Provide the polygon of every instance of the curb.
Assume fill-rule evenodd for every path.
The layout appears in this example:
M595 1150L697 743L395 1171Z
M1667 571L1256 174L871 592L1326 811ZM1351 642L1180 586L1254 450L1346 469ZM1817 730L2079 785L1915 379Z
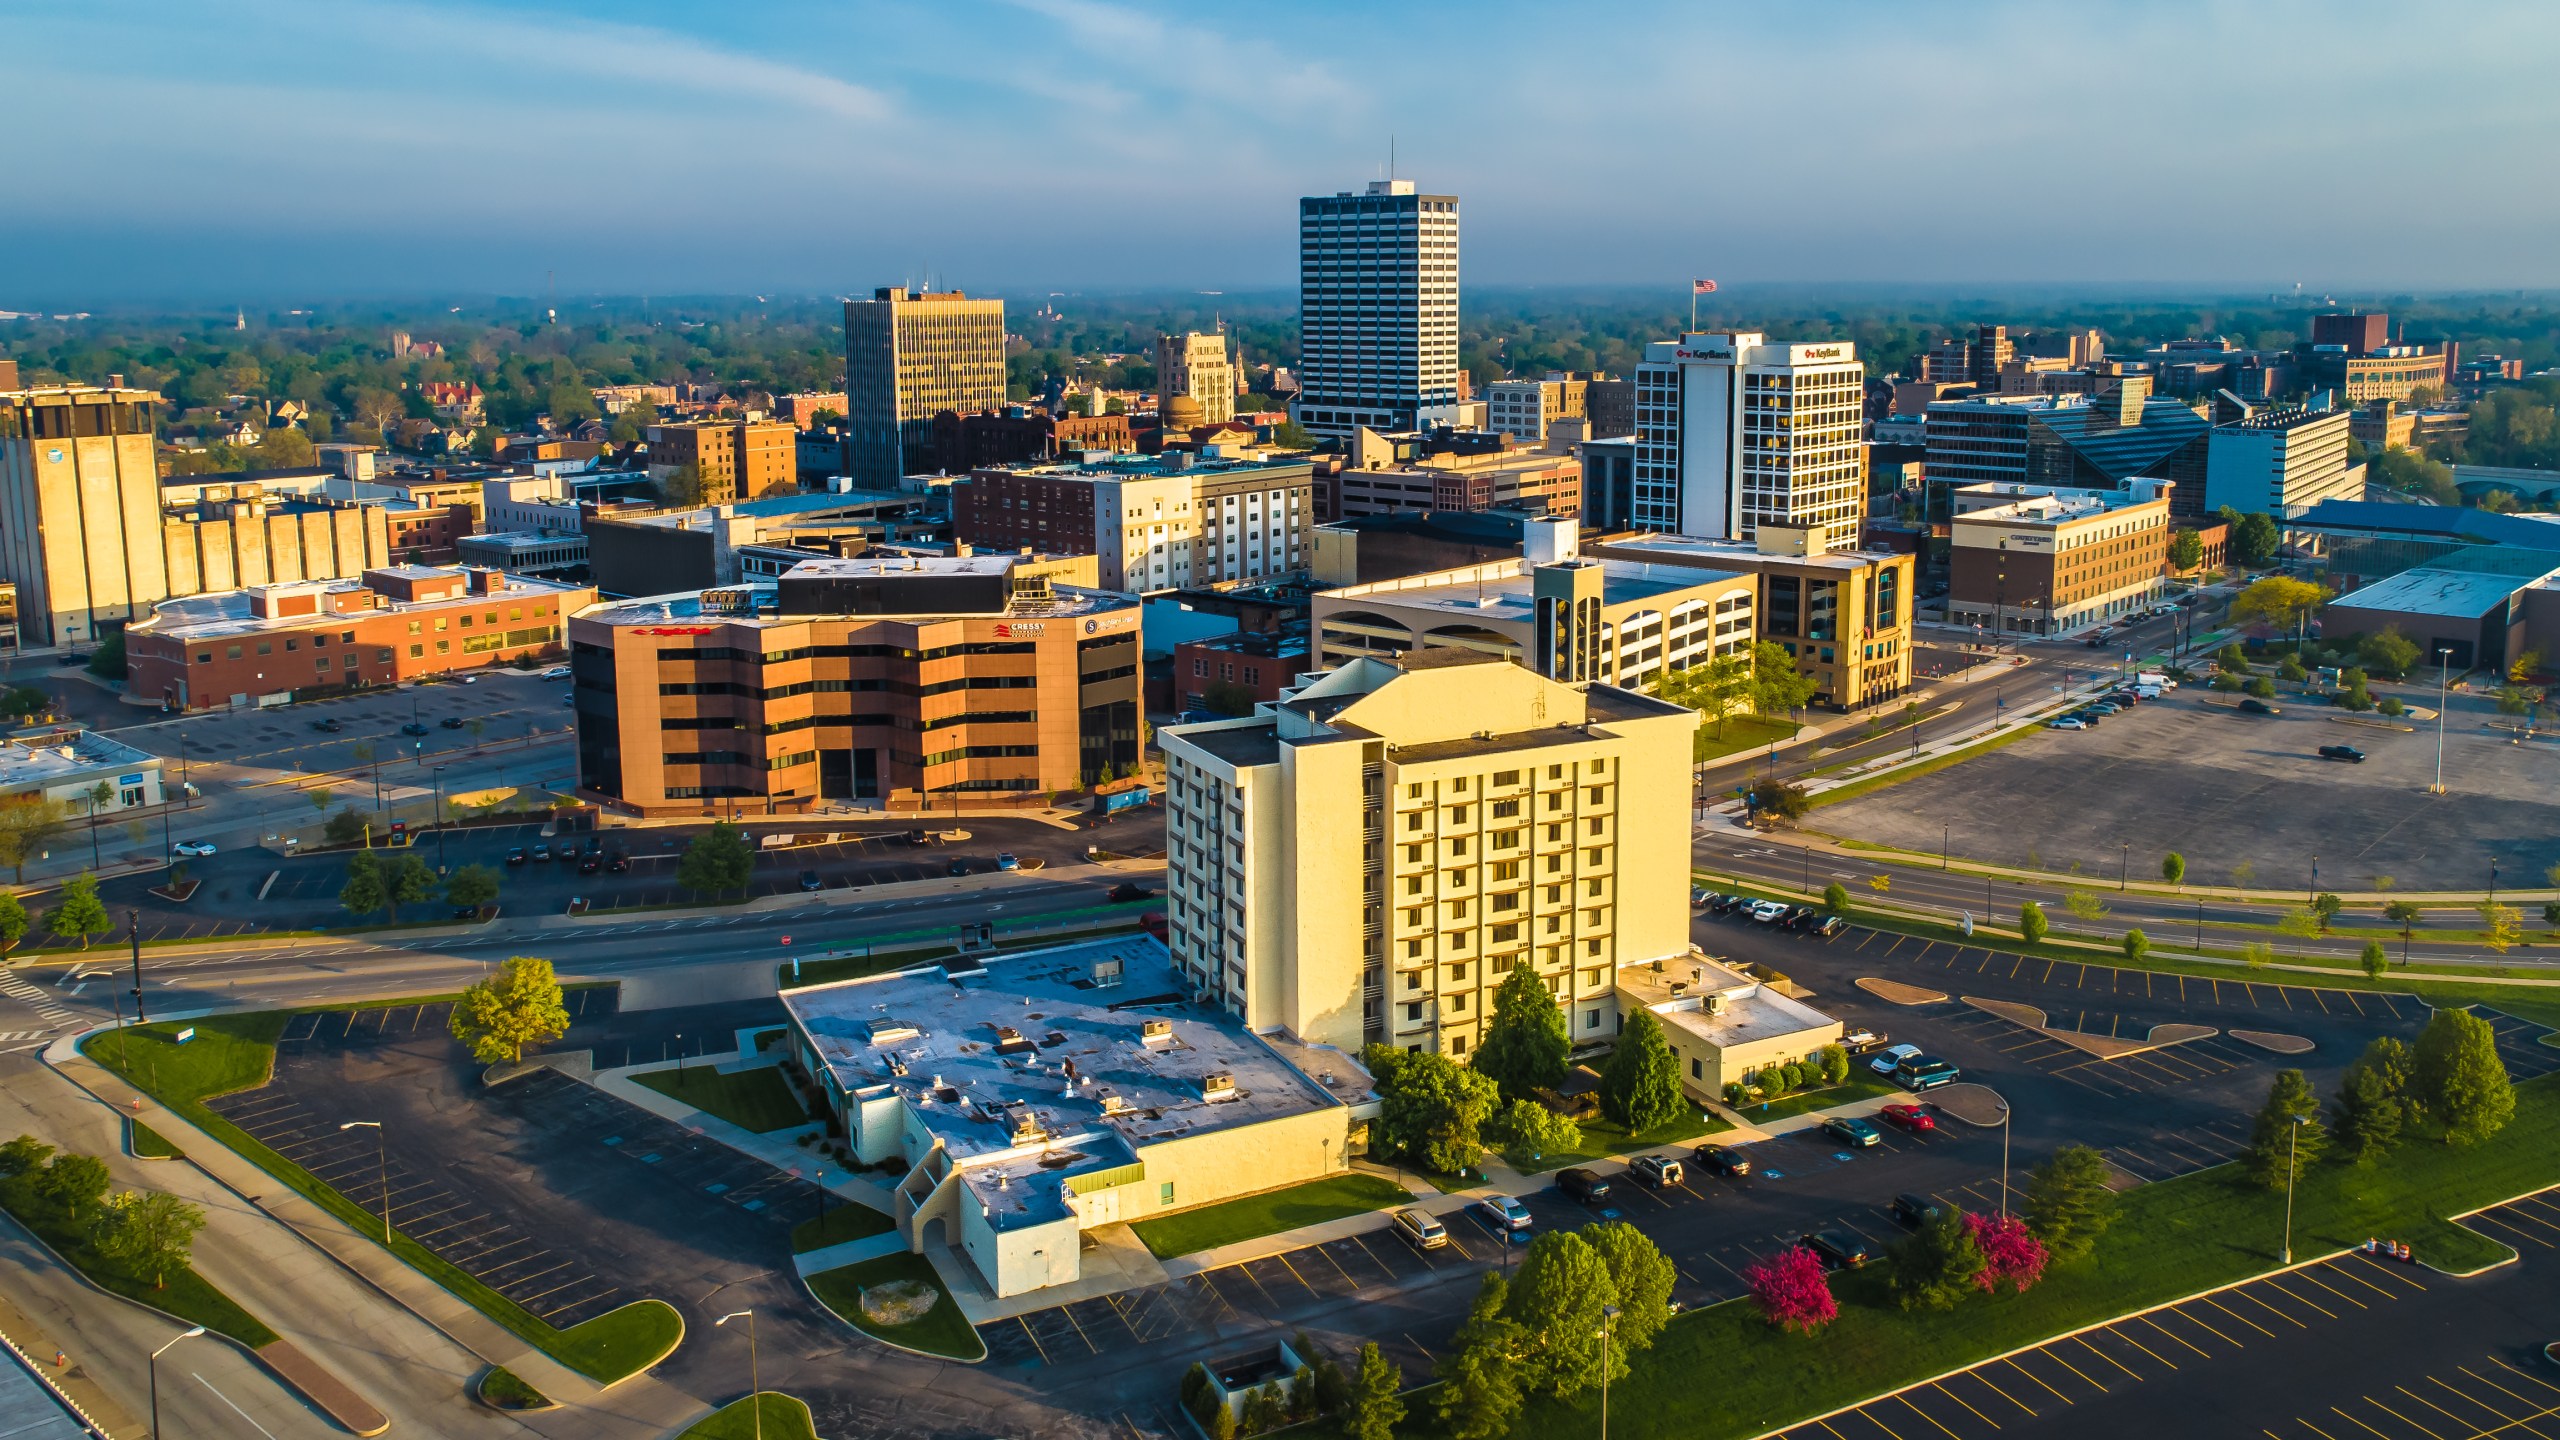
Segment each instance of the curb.
M938 1362L976 1365L985 1363L990 1356L982 1338L979 1342L981 1353L972 1359L914 1348L879 1336L846 1318L816 1294L810 1283L811 1276L802 1274L795 1278L812 1303L838 1323L869 1341L890 1349ZM949 1295L945 1284L943 1300L957 1308L957 1300ZM977 1328L973 1325L971 1331L974 1337Z

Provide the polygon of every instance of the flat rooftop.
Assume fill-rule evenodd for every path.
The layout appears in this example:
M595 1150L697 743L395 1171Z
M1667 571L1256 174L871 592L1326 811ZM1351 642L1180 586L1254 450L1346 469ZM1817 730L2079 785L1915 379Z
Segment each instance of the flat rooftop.
M474 607L585 592L589 586L499 571L504 583L499 589L481 594L465 592L440 599L404 601L373 591L379 603L359 611L335 612L324 602L316 613L262 617L251 612L251 591L236 590L184 597L158 602L151 617L134 625L140 633L171 636L187 641L356 620L385 614ZM369 590L360 578L318 582L298 582L294 588L307 586L326 596ZM435 567L401 566L375 568L414 579L449 577L454 571Z
M1687 958L1624 966L1612 978L1623 998L1653 1010L1665 1025L1695 1035L1720 1049L1814 1031L1834 1023L1833 1018L1776 992L1725 965L1699 954Z
M0 791L13 792L52 785L77 777L107 770L134 770L160 764L158 758L133 746L93 732L83 731L39 745L16 741L0 745Z
M784 615L779 612L779 591L772 581L766 580L715 588L723 594L748 593L756 598L755 609L702 611L700 590L603 602L576 613L578 618L613 625L648 625L701 621L754 626L800 625L830 617L805 614ZM868 614L853 617L864 621L889 620L931 621L948 618L1055 618L1094 615L1140 606L1138 598L1120 593L1052 585L1047 600L1016 598L1004 612L959 616L919 613L906 615ZM1013 563L1018 556L991 557ZM859 563L827 560L828 564Z
M1489 562L1442 572L1344 587L1317 594L1343 605L1370 603L1510 622L1527 622L1535 616L1533 567L1525 560ZM1587 558L1579 563L1598 566L1602 573L1602 601L1605 606L1637 604L1720 583L1748 578L1742 572L1695 565Z
M787 572L785 578L802 579L827 578L880 578L910 575L968 576L1003 576L1023 560L1018 554L1002 551L964 556L899 555L895 556L866 555L852 558L819 557L803 561Z
M1062 1182L1134 1163L1149 1144L1269 1121L1366 1097L1367 1077L1344 1055L1330 1083L1302 1070L1224 1011L1192 1004L1162 942L1140 933L976 961L968 957L886 975L783 991L780 998L838 1084L850 1095L898 1094L913 1120L939 1140L998 1226L1061 1218L1066 1212Z
M1589 537L1583 543L1586 551L1622 552L1662 563L1752 573L1760 563L1783 563L1855 571L1894 557L1891 553L1852 549L1805 556L1777 555L1761 552L1754 543L1657 533L1622 536Z
M2476 622L2507 602L2516 591L2534 586L2542 577L2423 567L2403 572L2337 598L2332 605L2385 612L2428 615Z

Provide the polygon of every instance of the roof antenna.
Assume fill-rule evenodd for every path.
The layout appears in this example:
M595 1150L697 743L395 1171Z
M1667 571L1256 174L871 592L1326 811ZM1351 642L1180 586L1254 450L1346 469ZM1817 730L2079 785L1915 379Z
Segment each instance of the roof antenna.
M1396 138L1391 131L1390 144L1390 158L1387 177L1391 183L1397 177L1396 170Z

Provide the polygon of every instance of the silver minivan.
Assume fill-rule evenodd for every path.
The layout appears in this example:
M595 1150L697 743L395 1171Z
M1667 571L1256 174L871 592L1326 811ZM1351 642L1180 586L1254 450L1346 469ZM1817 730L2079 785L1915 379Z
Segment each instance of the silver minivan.
M1447 1232L1441 1222L1419 1209L1401 1208L1392 1214L1392 1227L1398 1236L1417 1249L1424 1250L1443 1248L1449 1244Z

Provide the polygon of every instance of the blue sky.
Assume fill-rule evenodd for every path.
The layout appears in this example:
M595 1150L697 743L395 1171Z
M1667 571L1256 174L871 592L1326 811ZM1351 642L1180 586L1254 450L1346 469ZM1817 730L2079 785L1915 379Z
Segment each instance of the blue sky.
M1243 7L1034 0L999 3L396 3L392 0L131 1L100 8L0 0L11 172L0 214L0 308L134 297L255 298L539 289L549 269L562 293L843 292L924 276L986 289L1170 286L1251 289L1294 282L1294 197L1355 186L1381 173L1392 135L1403 175L1462 196L1467 284L1760 282L2067 283L2421 290L2559 284L2560 5L2323 3L1592 5L1297 3Z

